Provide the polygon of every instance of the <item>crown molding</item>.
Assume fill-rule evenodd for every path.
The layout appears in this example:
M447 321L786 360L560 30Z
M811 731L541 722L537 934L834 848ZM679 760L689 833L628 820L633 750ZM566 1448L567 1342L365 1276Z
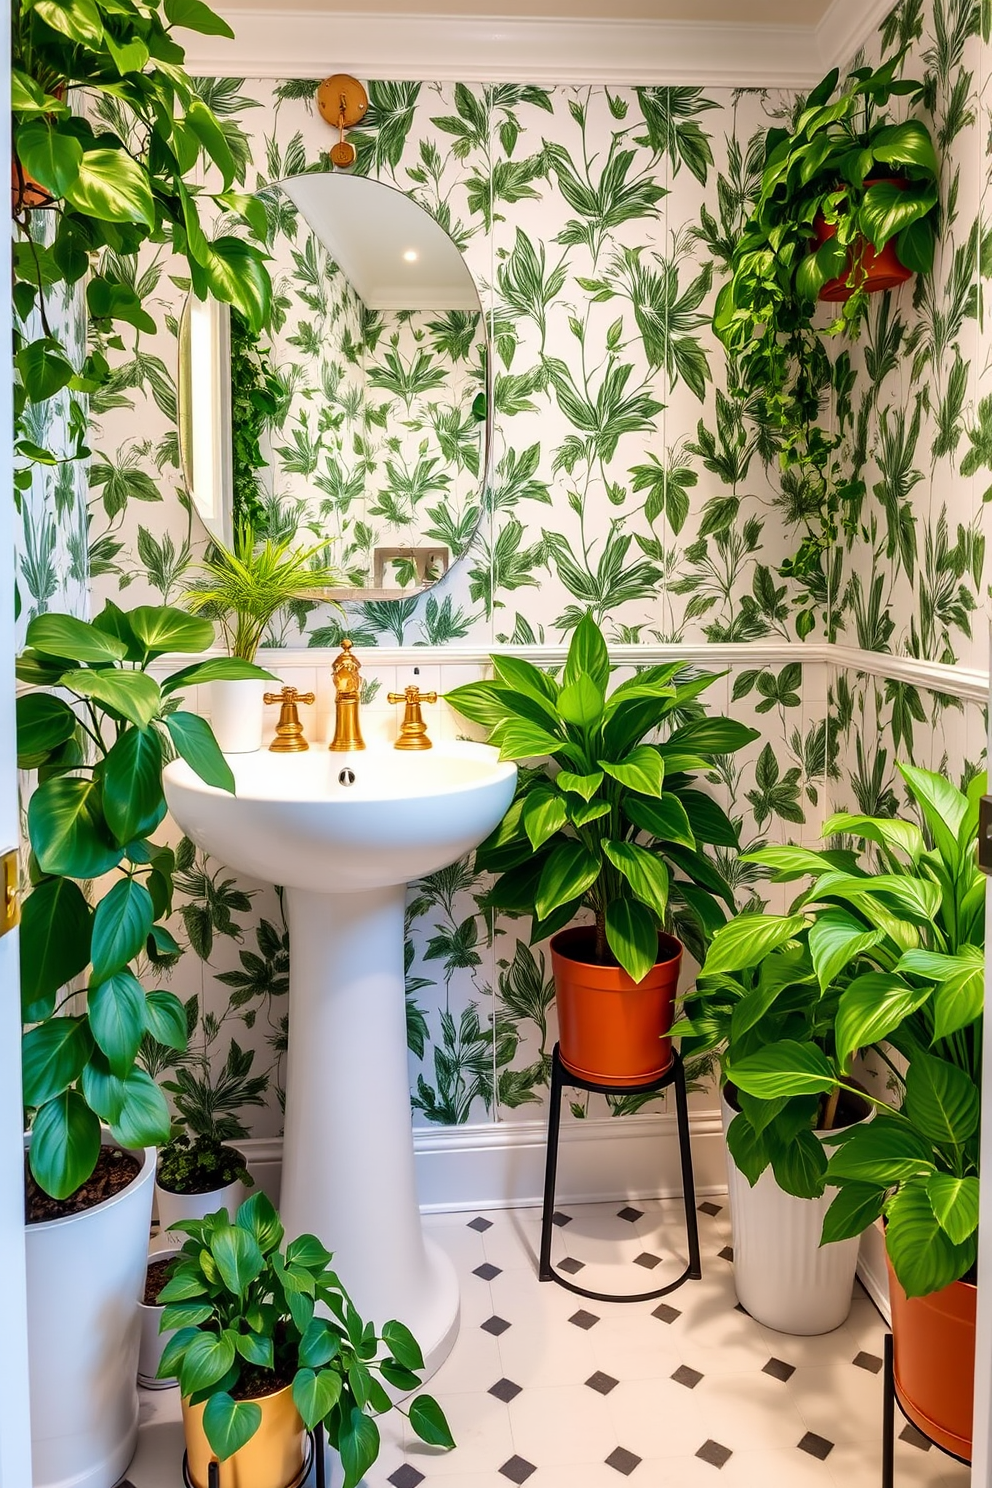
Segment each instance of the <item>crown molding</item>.
M848 65L856 52L874 32L884 17L892 8L892 0L837 0L832 0L830 7L814 29L815 42L823 70Z
M324 12L233 5L222 10L235 32L235 40L191 34L186 46L186 66L193 75L271 78L321 78L331 71L347 71L364 78L479 82L520 81L548 84L658 85L687 83L715 87L810 87L823 73L817 32L813 27L625 20L393 14L384 11ZM856 11L859 0L834 0L833 10Z

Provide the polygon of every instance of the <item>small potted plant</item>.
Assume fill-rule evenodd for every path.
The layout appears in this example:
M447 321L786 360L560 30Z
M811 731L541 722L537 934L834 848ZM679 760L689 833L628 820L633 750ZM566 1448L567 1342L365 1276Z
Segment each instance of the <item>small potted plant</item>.
M232 1223L225 1213L186 1223L188 1235L161 1300L166 1304L161 1326L175 1331L161 1358L160 1373L179 1376L189 1472L194 1488L207 1488L211 1461L220 1462L220 1488L237 1483L283 1488L298 1481L304 1466L304 1433L322 1424L341 1459L344 1488L356 1488L379 1455L379 1433L374 1418L396 1408L384 1385L405 1393L417 1388L424 1361L418 1344L402 1322L386 1322L379 1337L373 1325L362 1321L330 1264L333 1258L316 1237L304 1234L283 1247L284 1231L272 1204L260 1191L242 1205ZM442 1448L455 1445L443 1413L431 1396L419 1395L404 1412L420 1439Z
M895 122L886 109L892 96L905 96L912 105L923 101L925 84L896 76L903 57L895 56L878 69L856 68L839 88L836 68L810 93L793 128L771 128L766 135L764 167L754 209L733 247L730 278L717 298L712 325L728 351L731 384L750 401L758 421L778 431L784 467L795 469L808 494L805 536L797 553L782 566L782 573L808 580L820 570L824 549L835 540L846 494L854 494L834 461L839 436L821 425L820 406L835 374L815 312L818 297L842 302L829 334L845 329L855 335L866 311L869 293L931 269L939 222L939 166L928 130L918 117ZM796 620L802 637L814 628L814 611L809 607Z
M213 541L200 567L200 577L183 600L192 613L209 615L219 625L232 658L253 662L267 628L277 612L321 588L339 582L337 573L320 561L329 539L308 547L294 546L294 537L262 537L248 519L238 522L232 548ZM211 687L211 723L220 747L226 754L258 751L262 741L264 683L250 680L219 681Z
M168 1138L171 1124L165 1097L139 1061L143 1037L180 1051L188 1038L184 1009L174 993L142 984L142 967L169 964L181 951L164 922L172 908L174 854L155 834L166 814L161 772L168 750L176 750L207 783L233 791L234 779L205 721L181 707L183 689L214 677L257 675L258 669L227 658L192 662L158 683L148 670L166 652L200 653L213 643L213 626L172 607L141 606L126 612L110 603L91 623L54 612L32 619L16 673L26 689L17 700L18 761L39 776L27 808L32 884L23 904L21 935L22 1064L27 1136L27 1260L34 1482L116 1481L133 1454L136 1427L137 1301L142 1288L153 1197L154 1146Z
M178 1382L175 1377L160 1378L158 1372L162 1353L172 1334L172 1330L162 1330L161 1321L165 1305L160 1299L160 1294L169 1280L175 1265L176 1247L160 1248L150 1251L147 1261L143 1291L139 1300L140 1338L138 1361L138 1382L143 1388L157 1390L175 1387Z
M199 1219L220 1209L235 1214L254 1183L241 1152L220 1139L216 1132L199 1132L191 1139L186 1131L174 1135L160 1153L157 1167L155 1193L161 1238L168 1246L177 1247L182 1244L182 1235L172 1227L190 1219Z
M830 870L818 877L804 902L823 906L824 952L847 960L851 975L837 1005L835 1062L786 1038L763 1049L760 1061L737 1059L728 1071L741 1090L771 1101L790 1095L852 1089L851 1063L858 1050L871 1044L885 1063L900 1104L882 1108L869 1125L850 1129L827 1164L826 1181L839 1189L823 1223L823 1243L843 1241L884 1215L894 1342L896 1383L903 1409L922 1431L953 1453L970 1461L974 1387L981 1063L984 984L985 882L976 860L980 800L987 783L981 775L962 793L941 775L903 764L900 769L922 823L844 815L832 817L824 830L848 833L873 845L881 872ZM766 849L760 857L787 879L807 870L785 849Z
M477 852L477 866L498 876L488 901L503 913L532 916L532 941L551 935L562 1062L594 1083L645 1084L667 1069L671 1057L668 1039L683 947L673 930L690 937L699 956L709 937L735 907L731 889L702 850L705 844L737 845L737 831L715 802L697 788L695 773L712 768L715 756L732 752L757 738L755 731L726 717L707 718L695 699L717 679L714 674L693 675L679 662L648 668L608 693L611 668L605 639L588 613L576 628L560 682L523 660L507 655L493 656L494 679L458 687L445 696L456 710L487 727L503 759L547 759L538 768L522 771L516 798L502 823ZM583 908L592 912L592 924L570 925ZM647 740L660 727L668 732L662 743Z

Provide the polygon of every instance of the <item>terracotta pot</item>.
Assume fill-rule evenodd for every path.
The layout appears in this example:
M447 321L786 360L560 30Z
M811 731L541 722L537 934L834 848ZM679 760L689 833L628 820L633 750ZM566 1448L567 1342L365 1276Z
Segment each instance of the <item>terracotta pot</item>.
M902 1409L914 1425L937 1444L970 1463L972 1451L977 1286L960 1280L929 1296L907 1299L887 1255L893 1338L895 1383Z
M51 207L54 203L54 197L26 172L16 154L12 152L11 165L11 206L13 215L17 216L26 210ZM59 84L50 90L53 96L61 100L65 97L65 84Z
M292 1386L288 1385L274 1394L258 1397L255 1402L262 1408L262 1421L255 1435L241 1448L220 1464L220 1488L288 1488L302 1476L305 1450L305 1427L292 1399ZM191 1407L186 1397L181 1402L189 1472L194 1488L208 1488L209 1466L215 1459L201 1424L206 1403Z
M847 269L844 274L825 282L818 295L819 301L844 302L848 300L856 289L877 292L894 288L911 279L913 271L902 265L898 258L895 239L891 238L879 253L866 239L861 239L849 249ZM814 224L817 248L836 235L836 225L826 223L819 215ZM894 178L890 183L902 189L906 183ZM866 186L881 184L875 177L864 182ZM853 284L847 281L853 277Z
M664 1036L671 1026L682 955L681 942L666 934L659 933L659 961L639 984L620 967L597 964L593 958L595 929L584 926L565 929L551 939L551 954L555 981L561 1058L567 1069L594 1083L619 1086L646 1084L661 1077L672 1062L671 1040Z

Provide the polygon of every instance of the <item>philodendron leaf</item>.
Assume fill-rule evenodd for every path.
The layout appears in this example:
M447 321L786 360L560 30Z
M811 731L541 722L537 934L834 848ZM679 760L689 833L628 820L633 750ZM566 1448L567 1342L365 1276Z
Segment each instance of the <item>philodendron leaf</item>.
M122 1103L120 1114L111 1125L112 1134L124 1147L160 1146L169 1140L171 1132L171 1116L162 1090L145 1070L133 1068L121 1085Z
M26 1107L39 1107L60 1095L79 1078L92 1050L93 1041L86 1018L61 1016L47 1019L25 1033L22 1044L23 1100Z
M539 920L545 920L560 906L578 898L595 882L602 868L601 860L580 841L569 839L553 848L542 871L535 900L535 909Z
M181 1052L187 1048L188 1038L185 1010L182 1003L176 995L163 989L156 989L144 996L144 1013L146 1030L158 1043Z
M78 885L68 877L44 879L24 900L21 924L21 993L23 1018L28 1022L50 1016L58 989L84 970L90 959L90 943L92 912Z
M242 1295L250 1284L260 1275L265 1263L261 1249L252 1234L241 1226L229 1225L218 1230L211 1243L211 1250L222 1280L227 1288L238 1295Z
M262 1408L257 1402L249 1400L235 1401L226 1391L208 1397L203 1414L203 1429L212 1451L220 1461L225 1461L254 1437L262 1421Z
M351 1410L346 1423L342 1422L339 1428L338 1448L344 1472L344 1488L356 1488L375 1461L379 1453L380 1437L376 1423L355 1406ZM414 1411L411 1406L411 1425Z
M188 1342L179 1366L179 1378L183 1395L187 1396L216 1384L230 1369L235 1360L236 1352L233 1336L225 1331L219 1335L209 1332L199 1332Z
M29 623L26 639L28 646L48 656L82 662L108 663L120 660L126 655L127 646L116 637L99 630L90 623L63 614L45 614L35 618Z
M580 795L584 801L589 802L591 798L599 788L603 780L603 772L599 770L586 774L580 775L569 771L561 770L555 778L555 782L560 789Z
M734 1118L727 1131L727 1146L734 1163L752 1187L770 1163L770 1156L762 1134L756 1130L744 1113L740 1112Z
M576 628L570 646L562 678L563 685L567 687L581 676L590 678L601 693L605 693L611 669L606 643L590 612L586 613Z
M170 652L186 652L199 653L209 648L214 643L214 628L212 622L174 607L164 606L141 606L127 612L132 632L145 649L146 656L151 657Z
M783 917L750 914L737 916L717 932L709 948L701 974L705 976L727 972L735 972L757 965L778 948L797 936L807 924L807 917L801 914Z
M252 1234L263 1253L267 1255L278 1248L284 1237L283 1227L272 1203L261 1189L257 1189L239 1208L235 1220L238 1226L247 1230Z
M928 987L914 988L900 976L890 973L871 972L856 978L842 994L839 1000L835 1034L838 1062L846 1069L854 1052L885 1039L930 997L932 989Z
M961 1146L977 1131L980 1118L979 1092L972 1078L964 1071L946 1061L928 1054L915 1053L907 1069L904 1109L909 1118L928 1141L938 1145Z
M272 1338L250 1332L238 1334L236 1341L237 1352L249 1362L261 1368L272 1369L274 1365L274 1346Z
M409 1417L411 1425L421 1439L431 1445L447 1448L452 1448L456 1445L442 1409L430 1395L420 1395L412 1403Z
M99 1157L101 1142L100 1122L77 1090L70 1088L37 1110L32 1125L32 1137L29 1160L32 1173L42 1189L54 1198L63 1199L76 1191L91 1176Z
M154 920L153 904L147 889L136 878L121 878L98 903L94 917L91 952L93 965L92 980L96 984L126 966L143 949Z
M32 794L28 809L29 837L40 866L45 873L79 879L96 878L114 868L122 857L122 848L114 843L106 829L99 782L78 777L58 776L45 781Z
M62 685L82 696L91 698L140 729L147 728L160 713L162 700L159 687L151 677L142 671L112 670L102 671L81 669L68 672L61 679Z
M641 903L631 899L621 898L610 901L606 910L606 935L610 950L634 982L640 983L658 961L658 923L656 917Z
M977 1240L974 1234L961 1245L955 1245L939 1224L930 1201L925 1179L905 1182L886 1203L886 1246L899 1281L908 1297L928 1295L939 1290L965 1275L972 1268L977 1252Z
M842 908L827 909L817 916L809 931L809 943L810 953L821 991L825 991L839 973L882 940L881 932L877 930L866 931L862 922Z
M18 764L20 768L33 768L50 753L72 737L77 726L76 716L64 701L47 693L30 693L17 698L16 708Z
M423 1354L420 1346L407 1326L395 1320L390 1320L382 1328L382 1339L397 1362L405 1368L412 1370L422 1370L424 1366Z
M75 179L65 189L65 198L79 211L102 221L139 223L151 229L155 227L156 207L146 172L124 148L99 148L84 150Z
M885 1199L885 1189L879 1186L855 1182L846 1184L838 1190L824 1218L820 1244L827 1244L858 1236L881 1216Z
M954 1244L963 1244L977 1230L979 1221L979 1179L973 1176L959 1178L947 1173L935 1172L927 1181L927 1192L935 1217L943 1230Z
M821 1093L831 1089L835 1083L830 1064L821 1050L813 1044L802 1044L794 1040L783 1040L768 1045L752 1054L727 1064L726 1073L728 1078L741 1089L758 1098L764 1099Z
M526 799L523 812L523 823L532 847L535 851L565 825L568 815L564 798L561 793L549 791L533 791Z
M223 755L208 723L198 716L188 712L178 711L165 717L164 722L178 753L207 785L235 794L235 779L230 766Z
M828 1182L835 1179L879 1185L883 1190L916 1177L928 1178L934 1170L931 1148L906 1119L879 1113L872 1122L861 1125L833 1153L828 1164Z
M656 798L661 796L665 770L664 762L658 752L649 745L638 745L621 761L615 763L604 760L598 760L599 766L609 775L627 788L649 797Z
M170 696L179 689L215 680L248 680L279 681L273 673L253 663L244 661L238 658L218 657L204 662L194 663L173 673L161 683L162 696Z
M161 784L162 754L161 738L154 729L129 728L122 732L106 757L103 778L103 807L108 825L121 845L126 845L136 838L149 836L164 818L166 808Z
M608 840L603 842L603 852L626 880L634 896L656 914L659 920L663 921L667 910L669 883L668 870L660 857L648 849L629 842Z
M342 1391L342 1379L337 1370L305 1368L298 1369L293 1384L293 1401L308 1429L312 1429L332 1411L339 1401Z
M133 1064L146 1026L144 989L133 974L121 969L90 989L88 996L88 1013L89 1025L97 1044L106 1056L113 1074L125 1079Z

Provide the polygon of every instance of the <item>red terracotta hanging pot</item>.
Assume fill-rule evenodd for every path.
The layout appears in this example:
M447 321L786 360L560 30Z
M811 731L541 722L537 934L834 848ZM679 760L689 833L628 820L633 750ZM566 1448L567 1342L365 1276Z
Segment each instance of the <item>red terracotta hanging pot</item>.
M666 1036L672 1022L683 948L676 938L660 932L658 962L638 984L621 967L598 964L594 958L595 930L584 925L563 930L552 938L551 951L555 982L561 1058L567 1069L594 1083L619 1086L645 1084L661 1077L672 1062L671 1042Z
M873 292L893 289L911 278L913 273L899 261L894 237L878 252L867 239L859 238L848 250L847 266L843 274L826 282L819 292L818 300L832 302L846 302L857 288ZM836 225L827 223L820 214L813 223L817 248L836 235ZM906 183L894 178L886 183L902 189ZM880 184L880 177L866 180L865 186Z
M977 1286L960 1280L928 1296L907 1298L887 1257L893 1338L895 1381L901 1407L912 1423L938 1445L969 1462L972 1456L972 1419L973 1415Z

